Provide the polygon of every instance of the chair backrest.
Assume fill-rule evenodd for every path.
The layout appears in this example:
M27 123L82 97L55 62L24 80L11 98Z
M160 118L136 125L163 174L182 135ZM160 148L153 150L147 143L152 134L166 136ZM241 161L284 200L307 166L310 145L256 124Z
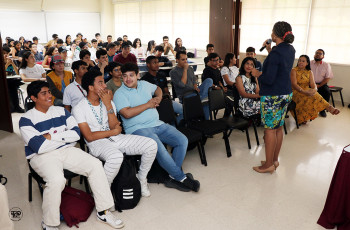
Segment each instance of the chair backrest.
M172 104L172 100L169 98L163 98L161 102L157 108L157 110L159 114L159 119L164 122L169 124L176 123L176 119L174 110Z
M188 121L197 120L205 120L205 118L203 108L200 97L197 91L191 91L186 93L185 93L183 97L183 108L184 120L188 122Z
M25 105L24 106L26 111L27 111L35 107L35 102L32 101L31 98L27 97L25 100Z
M218 90L216 90L211 87L210 87L208 92L209 106L210 111L218 110L226 108L225 97L224 93L222 89Z

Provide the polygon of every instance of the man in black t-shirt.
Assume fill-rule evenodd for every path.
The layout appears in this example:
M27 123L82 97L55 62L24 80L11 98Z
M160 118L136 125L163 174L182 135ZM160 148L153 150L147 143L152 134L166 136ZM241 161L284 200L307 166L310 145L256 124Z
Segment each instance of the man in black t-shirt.
M167 78L165 73L161 71L157 71L159 70L159 62L156 56L148 56L146 60L148 71L141 79L153 84L159 86L162 90L163 95L170 95L170 91L169 93ZM183 111L182 104L179 103L175 101L172 101L174 111L177 115L178 113L177 120L178 125L179 123L183 118Z

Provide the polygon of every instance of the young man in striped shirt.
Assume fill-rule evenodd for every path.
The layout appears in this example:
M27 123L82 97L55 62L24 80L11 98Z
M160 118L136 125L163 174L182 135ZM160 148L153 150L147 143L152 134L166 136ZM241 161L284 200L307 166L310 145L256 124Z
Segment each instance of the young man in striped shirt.
M28 96L35 102L35 107L24 114L21 118L19 122L20 131L25 144L25 153L30 165L44 180L47 183L43 193L43 216L42 229L48 230L53 229L57 229L60 224L60 213L61 193L65 186L66 180L63 173L63 168L81 175L87 176L93 193L97 211L97 219L109 225L114 228L121 228L124 226L123 222L115 217L108 209L114 205L113 198L101 162L97 159L78 148L73 147L80 138L80 132L77 123L67 110L62 107L52 106L52 97L48 83L41 81L36 81L27 86Z

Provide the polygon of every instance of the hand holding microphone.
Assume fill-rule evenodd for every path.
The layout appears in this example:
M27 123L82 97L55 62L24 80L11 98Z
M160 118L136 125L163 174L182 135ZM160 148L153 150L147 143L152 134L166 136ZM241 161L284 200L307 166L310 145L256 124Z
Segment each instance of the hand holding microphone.
M260 50L260 52L264 50L266 47L268 51L268 53L271 49L271 45L272 39L267 39L263 44L263 45Z

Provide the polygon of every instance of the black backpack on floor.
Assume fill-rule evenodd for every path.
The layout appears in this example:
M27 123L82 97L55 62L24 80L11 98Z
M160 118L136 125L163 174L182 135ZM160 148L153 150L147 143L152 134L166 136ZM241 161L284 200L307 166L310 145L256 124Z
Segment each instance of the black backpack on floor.
M122 164L119 171L112 184L111 189L114 199L116 211L117 209L120 213L123 210L132 209L136 207L141 197L141 186L139 181L136 176L136 172L135 165L133 159L129 158L130 157L125 156Z
M166 180L169 180L169 175L159 164L157 160L158 159L155 159L149 172L147 176L147 179L148 183L162 183L164 184Z

